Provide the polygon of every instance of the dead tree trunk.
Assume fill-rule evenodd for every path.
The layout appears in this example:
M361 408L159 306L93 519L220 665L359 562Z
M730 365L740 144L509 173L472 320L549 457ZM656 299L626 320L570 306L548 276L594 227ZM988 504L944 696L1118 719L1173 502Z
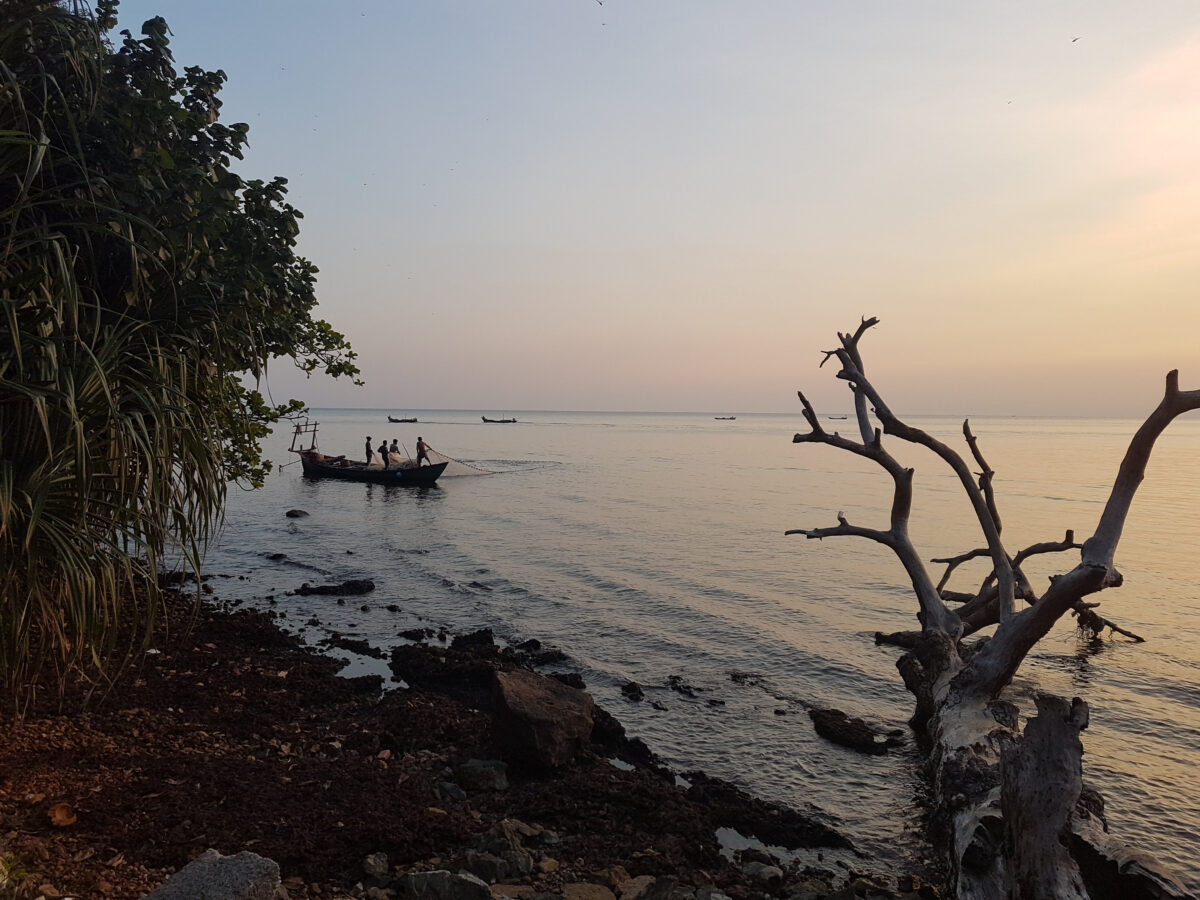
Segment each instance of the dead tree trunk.
M1168 374L1164 398L1132 438L1095 533L1080 545L1069 531L1063 541L1037 544L1011 556L1001 542L1001 520L992 484L993 475L967 422L962 430L978 475L957 451L894 415L865 373L858 342L878 319L864 319L854 334L839 334L840 346L824 355L841 363L836 377L847 381L854 395L858 440L824 431L813 405L799 393L810 432L794 436L795 443L821 443L873 460L891 476L895 490L887 529L853 525L839 512L835 526L787 531L814 539L846 536L867 538L890 547L911 579L921 631L892 637L910 649L896 664L917 702L913 723L930 737L936 841L946 852L953 894L962 900L1013 898L1086 898L1089 894L1075 855L1115 854L1094 812L1079 804L1082 781L1080 730L1087 725L1086 704L1045 696L1038 701L1040 713L1026 728L1024 742L1017 730L1017 709L1000 696L1033 646L1070 610L1096 628L1106 626L1140 640L1095 614L1085 597L1122 582L1112 562L1127 514L1157 437L1176 416L1200 407L1200 391L1179 391L1176 371ZM947 568L936 584L908 535L914 471L901 465L882 444L885 435L928 448L957 475L978 522L984 546L938 562ZM1080 562L1037 595L1021 567L1033 554L1080 551ZM991 572L975 593L952 592L947 587L952 572L965 561L981 557L991 560ZM1147 869L1156 892L1145 896L1185 896L1167 875ZM964 637L995 624L995 635L967 643Z

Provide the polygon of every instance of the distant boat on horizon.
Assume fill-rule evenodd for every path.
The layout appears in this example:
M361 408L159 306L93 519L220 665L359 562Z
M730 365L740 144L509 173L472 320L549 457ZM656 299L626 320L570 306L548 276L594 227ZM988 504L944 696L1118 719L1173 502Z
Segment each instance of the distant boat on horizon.
M718 420L722 420L731 421L736 419L736 416L715 416L714 419Z
M482 421L486 423L509 424L518 422L515 417L509 418L501 418L497 419L489 418L485 416L481 416Z
M387 418L390 423L417 423L418 419L415 417L399 418L388 415Z
M844 420L848 418L846 415L828 415L827 418L833 420Z

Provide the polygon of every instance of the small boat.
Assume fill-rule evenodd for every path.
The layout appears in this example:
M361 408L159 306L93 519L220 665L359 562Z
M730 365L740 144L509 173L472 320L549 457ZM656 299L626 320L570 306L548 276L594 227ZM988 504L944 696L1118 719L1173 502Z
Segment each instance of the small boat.
M737 418L734 416L715 416L714 419L717 420L722 420L731 421Z
M295 424L292 445L288 450L299 455L304 475L311 478L325 478L410 487L428 487L434 485L449 463L444 462L423 466L410 459L393 468L373 467L366 462L349 460L343 455L335 457L325 455L318 450L316 433L318 424L306 421ZM306 435L310 437L309 446L304 448Z
M418 419L416 417L406 418L399 418L388 415L387 418L390 423L417 423Z
M491 419L485 416L481 416L482 421L485 423L490 423L507 424L516 423L517 421L516 417L510 418Z
M828 415L827 418L831 420L844 420L848 418L846 415Z

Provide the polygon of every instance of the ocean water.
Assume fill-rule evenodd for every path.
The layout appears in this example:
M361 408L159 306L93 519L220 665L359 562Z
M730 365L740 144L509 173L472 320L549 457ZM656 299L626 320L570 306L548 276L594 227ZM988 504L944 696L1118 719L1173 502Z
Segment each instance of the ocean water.
M518 424L483 424L478 411L315 410L322 451L360 458L364 437L399 439L412 452L419 432L436 450L493 474L442 478L435 489L418 490L305 479L296 464L282 468L260 491L231 491L224 529L205 564L217 597L275 609L313 642L335 629L385 648L402 641L397 632L418 625L460 632L490 626L501 641L536 638L565 652L595 698L675 769L699 768L768 798L820 809L866 853L897 867L913 864L925 855L917 802L922 790L913 742L882 757L865 757L827 743L813 733L807 708L832 705L889 729L906 729L913 703L894 668L898 650L874 645L873 632L915 628L915 605L902 568L883 547L860 539L807 540L784 530L835 524L839 510L853 523L886 527L891 479L858 457L790 440L804 426L800 415L684 414L506 411ZM1200 795L1193 781L1200 751L1200 415L1178 420L1161 438L1116 556L1126 585L1100 594L1101 612L1147 640L1082 643L1068 618L1034 650L1009 692L1023 707L1036 689L1085 698L1093 711L1085 739L1085 777L1106 795L1111 830L1167 862L1193 890L1200 890ZM1074 531L1079 541L1091 534L1136 421L1004 418L971 421L992 469L1009 552ZM956 554L983 544L957 482L932 454L891 441L892 452L916 470L913 539L925 559ZM334 598L293 595L302 582L327 583L370 577L377 590L338 607ZM911 422L961 446L961 420L928 417ZM1075 563L1075 553L1029 563L1033 584ZM983 563L962 568L950 585L969 590L985 573ZM268 439L268 457L287 463L290 429ZM646 701L629 702L619 690L630 679L644 686ZM419 416L419 425L388 425L387 413ZM293 507L309 512L306 518L286 518Z

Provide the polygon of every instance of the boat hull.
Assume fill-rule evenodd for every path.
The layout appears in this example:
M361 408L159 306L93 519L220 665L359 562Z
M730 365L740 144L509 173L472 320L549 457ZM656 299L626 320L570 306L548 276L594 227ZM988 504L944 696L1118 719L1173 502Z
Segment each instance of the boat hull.
M418 419L414 417L410 418L401 418L393 417L389 415L387 420L391 423L417 423Z
M309 453L301 453L303 473L306 477L373 483L393 486L416 487L433 486L448 464L444 462L425 466L410 466L385 470L381 468L370 468L360 463L342 461L338 462L321 461Z

